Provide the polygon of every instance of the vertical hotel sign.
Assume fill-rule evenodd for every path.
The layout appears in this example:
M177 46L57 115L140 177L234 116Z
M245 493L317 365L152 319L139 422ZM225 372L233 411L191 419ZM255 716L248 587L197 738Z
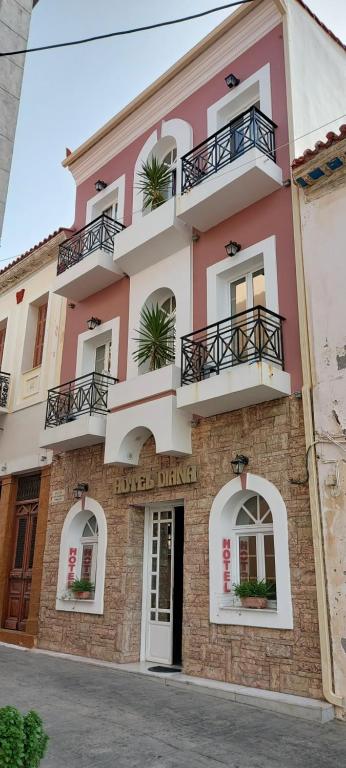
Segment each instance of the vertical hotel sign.
M231 593L231 541L229 538L222 538L222 561L223 583L223 592L226 594Z
M77 560L77 548L73 547L69 547L68 558L68 569L67 584L69 588L75 579L75 572Z

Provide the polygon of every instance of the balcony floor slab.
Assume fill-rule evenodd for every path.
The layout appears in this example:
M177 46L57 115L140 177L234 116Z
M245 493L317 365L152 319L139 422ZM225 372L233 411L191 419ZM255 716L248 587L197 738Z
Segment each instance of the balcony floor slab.
M45 448L49 448L57 452L71 450L104 442L106 430L106 416L99 414L82 414L72 421L58 426L47 428L40 433L40 447Z
M204 417L212 416L283 397L291 394L290 374L268 363L263 361L259 363L244 364L228 369L203 381L187 384L177 389L177 403L178 409Z
M112 253L99 249L84 258L80 261L66 270L56 277L53 291L58 294L65 297L76 301L80 301L121 279L124 275L123 273L114 262Z
M188 224L203 232L208 230L228 218L281 188L282 184L282 172L279 166L271 159L259 151L252 149L197 185L177 198L177 216Z

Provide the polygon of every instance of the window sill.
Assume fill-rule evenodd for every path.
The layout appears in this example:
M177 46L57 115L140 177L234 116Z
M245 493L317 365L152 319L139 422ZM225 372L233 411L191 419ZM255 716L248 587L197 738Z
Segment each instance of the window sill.
M224 606L220 608L220 611L229 611L236 612L240 614L244 613L253 614L277 614L277 607L269 607L261 609L248 608L241 606Z

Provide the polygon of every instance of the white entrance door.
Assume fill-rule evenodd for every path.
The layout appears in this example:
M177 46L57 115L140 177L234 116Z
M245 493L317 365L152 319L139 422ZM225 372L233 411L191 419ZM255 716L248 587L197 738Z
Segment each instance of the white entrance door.
M148 558L146 594L145 604L146 614L146 635L145 640L146 648L145 655L147 660L159 662L165 664L172 664L173 646L173 590L174 544L174 509L169 507L159 509L150 509L148 525Z

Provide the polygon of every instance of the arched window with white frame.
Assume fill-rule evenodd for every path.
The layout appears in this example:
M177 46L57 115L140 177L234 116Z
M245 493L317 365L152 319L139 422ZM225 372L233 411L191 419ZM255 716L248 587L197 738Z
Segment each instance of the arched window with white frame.
M215 498L211 509L209 527L210 617L211 623L284 628L290 630L293 626L293 618L290 579L287 514L285 503L278 489L266 479L246 472L241 478L237 477L223 486ZM234 585L249 581L263 581L272 586L267 607L251 609L245 608L235 594Z
M71 611L98 614L103 614L105 572L107 541L107 525L104 510L98 502L87 496L84 500L78 500L71 508L66 516L61 533L56 608L58 610ZM95 586L90 600L77 599L71 590L71 585L75 580L86 579Z

